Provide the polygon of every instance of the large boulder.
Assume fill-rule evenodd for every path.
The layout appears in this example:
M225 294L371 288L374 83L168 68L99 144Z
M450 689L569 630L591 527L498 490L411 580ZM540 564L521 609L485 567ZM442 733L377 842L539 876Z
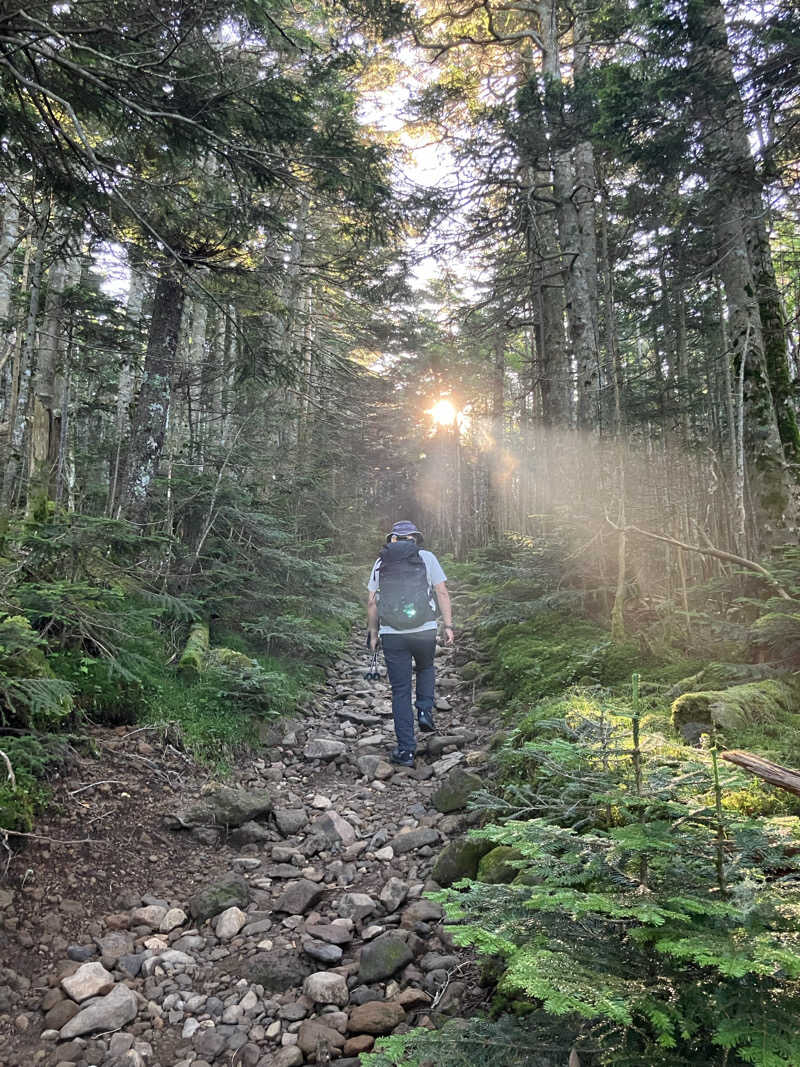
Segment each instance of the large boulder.
M329 1053L333 1050L341 1050L346 1042L344 1036L336 1030L325 1025L324 1017L320 1019L304 1020L298 1031L297 1047L308 1056L316 1057L318 1050L322 1049L325 1053ZM323 1062L329 1062L326 1058Z
M238 874L227 874L222 878L194 894L189 902L189 910L193 919L200 921L211 918L231 907L235 906L245 909L249 901L250 893L248 883Z
M483 779L477 774L460 767L456 767L434 793L432 797L433 806L440 812L447 813L459 810L466 807L469 797L484 787Z
M492 842L464 837L457 837L448 843L438 856L431 872L431 876L441 887L448 887L462 878L475 878L481 858L495 847Z
M254 791L222 785L214 787L189 806L172 815L165 816L165 824L171 829L178 830L198 827L217 826L229 829L235 828L264 816L272 810L272 799L268 792L262 791Z
M519 868L511 861L522 859L522 854L516 849L510 846L500 845L493 848L480 859L477 872L477 881L492 884L507 884L512 882L519 872Z
M331 971L321 971L310 974L304 981L303 994L316 1004L334 1004L340 1007L346 1006L349 1000L349 992L346 978L342 975Z
M68 1040L86 1034L98 1031L108 1032L116 1030L135 1019L138 1011L138 1004L133 991L123 984L118 984L105 996L93 999L61 1028L60 1034L61 1040Z
M324 884L320 885L307 879L300 879L293 882L288 883L283 893L275 906L275 911L288 913L294 915L302 915L323 896L326 888Z
M279 952L263 952L239 962L232 970L248 980L251 984L263 986L266 991L274 993L283 992L291 988L300 987L314 968L299 952L283 951Z
M360 957L358 976L361 983L367 984L389 978L413 960L413 954L402 934L389 932L381 935L363 946Z
M360 1034L378 1035L388 1034L405 1019L405 1011L399 1003L386 1001L373 1001L355 1007L351 1012L348 1021L348 1032Z

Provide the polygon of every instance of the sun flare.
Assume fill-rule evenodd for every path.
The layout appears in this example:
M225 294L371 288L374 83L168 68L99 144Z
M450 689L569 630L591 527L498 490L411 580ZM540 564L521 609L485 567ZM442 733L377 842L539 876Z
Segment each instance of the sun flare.
M456 422L457 416L457 411L453 404L448 400L443 398L439 400L426 412L431 415L433 422L438 425L445 426L452 426Z

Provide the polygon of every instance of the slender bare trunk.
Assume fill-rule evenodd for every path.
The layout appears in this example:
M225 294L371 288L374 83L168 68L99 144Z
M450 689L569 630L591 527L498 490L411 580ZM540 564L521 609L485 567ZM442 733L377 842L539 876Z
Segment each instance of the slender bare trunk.
M184 291L181 280L166 272L159 278L156 288L142 381L133 414L130 443L120 481L123 488L123 511L140 517L158 472L167 429L169 410L172 397L172 375L177 357L179 335L184 299Z

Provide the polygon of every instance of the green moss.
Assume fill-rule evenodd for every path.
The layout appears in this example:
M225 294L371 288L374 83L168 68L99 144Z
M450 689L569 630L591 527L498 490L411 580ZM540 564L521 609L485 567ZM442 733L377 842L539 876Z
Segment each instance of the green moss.
M771 679L748 683L723 690L686 693L672 703L672 720L676 731L691 723L713 725L721 732L727 745L746 748L752 747L762 754L769 752L796 758L800 753L800 681L792 675L781 679Z
M531 702L556 693L576 683L610 686L628 680L633 671L640 669L646 659L636 642L615 642L606 630L596 624L557 612L544 612L524 622L509 624L501 628L491 641L493 681L502 686L507 695Z
M192 625L184 650L179 662L179 670L184 676L199 675L204 670L207 656L209 651L209 626L207 622L197 622Z
M674 700L685 693L709 690L722 690L732 686L773 677L776 673L776 669L766 664L730 663L713 662L703 665L699 671L681 679L673 686L667 698Z
M513 861L522 859L522 853L510 846L499 845L484 855L479 862L477 874L477 881L490 884L506 884L512 882L518 874L518 868L514 865Z

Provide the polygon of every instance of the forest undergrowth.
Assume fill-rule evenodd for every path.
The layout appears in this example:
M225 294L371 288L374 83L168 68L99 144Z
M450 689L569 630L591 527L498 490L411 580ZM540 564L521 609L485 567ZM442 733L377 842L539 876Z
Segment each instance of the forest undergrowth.
M75 747L85 745L90 725L152 724L160 726L178 746L222 774L240 752L258 744L271 720L297 710L347 641L356 608L345 562L331 557L329 542L297 538L290 520L277 509L270 514L251 509L231 485L221 519L207 539L200 562L180 538L148 534L129 522L54 511L10 524L4 535L0 562L0 749L5 756L0 793L0 832L13 839L33 829L36 813L46 801L48 773L68 760ZM194 656L186 656L187 639L202 635Z
M795 600L772 601L736 572L692 591L690 602L637 612L627 640L614 642L605 624L613 592L586 581L555 542L513 539L454 571L474 609L470 623L479 653L461 669L476 685L476 700L503 716L495 743L495 779L471 800L481 825L469 832L484 853L476 875L439 892L456 942L475 947L494 996L485 1015L383 1040L362 1062L369 1067L432 1063L445 1067L532 1065L683 1067L687 1065L785 1067L800 1062L796 1020L800 1002L800 800L744 773L723 759L727 748L744 748L782 762L798 762L797 713L773 698L776 686L794 686L799 618ZM798 596L798 554L787 548L768 564L792 597ZM706 720L688 721L676 713L689 695L704 712Z

